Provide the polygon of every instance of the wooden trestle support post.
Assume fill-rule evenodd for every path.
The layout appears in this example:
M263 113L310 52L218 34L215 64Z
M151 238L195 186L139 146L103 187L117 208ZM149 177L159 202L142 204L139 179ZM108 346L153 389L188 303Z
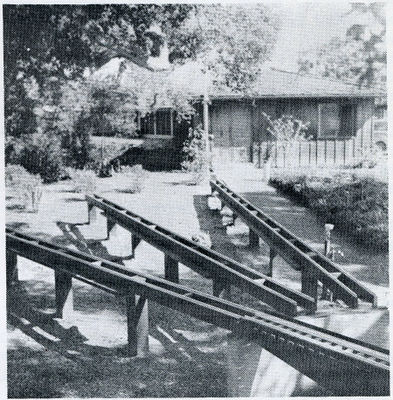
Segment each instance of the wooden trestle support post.
M273 263L275 256L276 258L277 252L273 249L275 248L270 247L269 256L269 269L267 273L267 276L272 277L273 275Z
M225 300L230 300L231 298L231 286L229 282L225 280L215 278L214 280L213 278L213 295L217 297L221 297L227 299Z
M139 244L141 242L141 238L139 237L133 233L131 233L131 253L132 257L135 257L135 252L136 248Z
M110 239L110 235L112 231L116 225L116 222L112 219L107 217L107 235L106 239L108 240Z
M257 233L255 231L250 228L249 231L249 247L254 248L260 247L259 246L259 237Z
M301 272L301 289L303 293L311 297L317 301L318 293L318 280L316 275L315 272L311 271L305 267L304 266Z
M97 208L92 205L93 204L88 203L88 224L96 222L97 218Z
M10 288L12 284L18 281L18 276L17 259L17 255L14 251L6 250L6 280L7 288Z
M127 328L127 335L128 339L127 352L129 357L140 356L145 356L149 350L149 338L148 340L149 332L148 305L148 301L146 297L136 295L135 292L131 292L126 298Z
M54 271L55 279L55 292L56 312L55 314L57 318L68 318L73 310L73 298L72 279L71 275L61 271L56 270Z
M166 279L175 283L179 283L179 265L178 261L175 260L169 256L165 254L164 259L165 277Z

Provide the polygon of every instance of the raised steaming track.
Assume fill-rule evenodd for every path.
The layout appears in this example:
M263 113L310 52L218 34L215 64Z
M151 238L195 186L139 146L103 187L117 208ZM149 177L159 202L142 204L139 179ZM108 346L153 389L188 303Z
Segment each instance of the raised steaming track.
M367 395L371 396L389 395L389 351L342 335L276 314L257 311L214 296L209 295L157 277L139 272L133 269L90 255L63 247L8 229L6 233L7 257L7 276L12 274L12 269L16 267L16 255L29 259L53 269L57 272L80 280L117 295L128 296L137 294L143 299L148 299L229 330L240 336L256 342L264 348L337 395Z
M331 260L313 249L294 234L247 200L233 191L222 181L217 179L209 181L213 194L217 195L219 199L247 224L252 232L262 238L276 254L280 255L289 265L302 272L302 291L317 300L317 285L319 281L333 293L334 298L341 300L350 307L357 308L359 299L376 305L376 295Z
M277 281L253 269L239 263L213 250L181 236L138 215L100 196L95 195L86 197L90 214L92 207L96 207L103 210L108 222L108 232L116 223L132 233L165 253L170 260L166 260L166 275L170 280L178 282L178 266L176 262L180 262L207 278L213 279L213 292L218 295L222 289L231 285L239 288L280 312L293 316L297 314L299 307L313 312L316 307L316 301L309 296L300 292L286 287Z

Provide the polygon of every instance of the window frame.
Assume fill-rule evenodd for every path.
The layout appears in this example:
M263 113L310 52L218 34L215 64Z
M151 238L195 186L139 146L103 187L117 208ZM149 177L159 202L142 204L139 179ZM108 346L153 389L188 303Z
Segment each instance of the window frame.
M318 124L317 139L322 140L342 140L349 139L356 136L356 104L348 102L343 103L339 101L326 101L322 102L318 102ZM338 106L339 130L337 135L333 136L332 135L326 136L322 136L321 133L322 131L321 126L322 118L321 120L322 112L322 107L328 104L335 104ZM350 123L351 127L351 135L345 135L341 132L343 132L343 108L349 106L351 111L349 112L351 113L350 117L351 119Z
M156 110L149 114L153 117L153 129L154 133L143 134L142 137L149 138L155 138L172 139L174 136L174 113L173 109L169 107L164 107L166 108L160 108ZM170 134L168 135L157 134L157 112L160 111L169 111L170 115ZM142 117L141 119L140 117L141 124L146 122L144 121L146 117Z

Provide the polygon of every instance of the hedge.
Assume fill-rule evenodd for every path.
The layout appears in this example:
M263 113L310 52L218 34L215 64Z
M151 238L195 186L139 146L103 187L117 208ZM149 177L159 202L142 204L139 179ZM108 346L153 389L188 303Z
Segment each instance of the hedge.
M369 177L364 177L348 172L333 173L329 175L326 171L320 175L312 175L308 173L282 173L271 178L270 183L280 191L298 200L322 217L325 222L332 223L342 232L365 246L387 251L388 247L388 183Z

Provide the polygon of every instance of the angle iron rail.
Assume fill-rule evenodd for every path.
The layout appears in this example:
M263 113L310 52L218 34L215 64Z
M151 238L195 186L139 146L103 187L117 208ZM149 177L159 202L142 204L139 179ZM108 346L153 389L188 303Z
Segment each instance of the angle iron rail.
M119 225L138 236L174 259L186 265L203 276L219 280L223 280L234 286L240 287L247 292L277 310L289 315L297 315L297 305L311 311L316 311L316 302L311 297L300 292L286 287L277 281L259 272L241 264L213 250L196 243L156 224L106 199L96 195L91 196L87 195L86 200L90 208L94 206L103 210L107 218L111 219Z
M360 283L353 277L325 256L310 247L303 241L269 216L241 196L231 190L221 181L217 179L210 181L212 192L217 192L222 201L251 228L270 246L283 258L291 265L298 269L302 270L306 269L313 272L317 278L321 282L334 293L335 297L342 300L350 307L358 307L358 298L376 305L376 295Z
M97 257L63 247L8 229L6 235L7 250L57 270L61 270L77 278L113 293L126 296L131 289L136 293L160 304L229 330L236 334L256 342L264 348L335 394L344 395L389 395L389 351L321 328L315 328L306 323L255 310L149 275Z

